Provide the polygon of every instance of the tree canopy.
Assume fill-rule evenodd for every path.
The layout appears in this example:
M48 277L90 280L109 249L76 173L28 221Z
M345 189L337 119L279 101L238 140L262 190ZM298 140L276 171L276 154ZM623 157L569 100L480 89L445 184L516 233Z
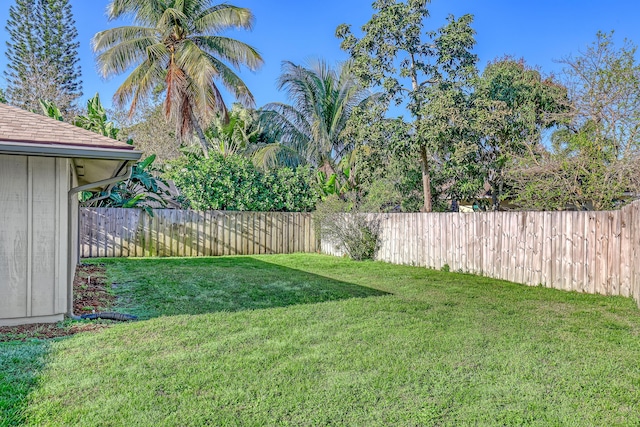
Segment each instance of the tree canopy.
M409 137L398 149L411 152L419 160L422 170L422 180L424 203L423 211L432 211L432 169L440 151L445 143L443 134L429 134L431 127L425 125L424 119L435 120L436 116L444 117L445 113L435 111L435 96L441 101L466 85L465 80L474 74L477 57L471 52L475 44L474 33L471 27L472 15L465 15L457 19L450 16L446 25L436 31L426 32L424 26L429 14L427 7L429 0L378 0L373 3L374 15L362 28L362 34L360 38L353 34L349 25L343 24L337 28L336 35L342 39L342 48L350 54L354 64L354 72L366 87L382 88L388 102L406 105L411 118ZM440 101L436 103L446 108Z
M208 156L209 148L203 130L218 113L226 116L227 110L219 84L223 85L235 98L249 106L254 104L253 96L246 85L234 71L242 66L255 70L264 62L256 49L238 40L222 35L228 29L252 29L254 17L250 10L227 4L212 5L211 0L173 0L162 2L152 2L144 0L112 0L108 7L108 15L111 20L131 16L136 26L126 26L105 30L96 34L93 39L93 46L102 75L106 77L121 74L133 67L132 71L115 93L114 100L118 105L129 104L132 113L143 99L147 99L160 87L165 95L164 104L166 117L176 126L177 134L184 137L195 131L201 144L204 155Z
M278 87L286 92L292 104L270 103L262 108L262 119L280 145L296 151L303 159L329 176L349 167L349 157L354 148L354 141L346 138L344 132L354 109L369 102L375 102L377 97L362 87L353 74L351 61L332 68L322 60L305 67L285 60L282 67L282 73L278 81Z
M7 81L7 99L13 105L28 110L39 111L38 100L45 100L53 103L64 112L68 112L74 105L75 100L82 95L81 71L79 66L77 32L69 0L17 0L9 9L9 18L5 27L9 35L6 53L8 62L5 77Z

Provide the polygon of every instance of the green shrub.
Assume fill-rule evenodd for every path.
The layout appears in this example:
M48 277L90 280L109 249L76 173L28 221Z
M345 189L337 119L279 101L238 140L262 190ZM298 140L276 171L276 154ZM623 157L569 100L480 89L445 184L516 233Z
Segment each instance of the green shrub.
M380 221L373 215L359 212L355 209L356 204L348 199L344 200L335 195L330 195L318 204L314 217L317 232L322 238L332 242L341 250L353 260L359 260L374 259L380 246Z
M267 211L307 212L313 210L320 195L313 184L314 176L308 166L294 169L285 167L264 171L257 169L249 159L238 155L230 155L225 157L215 152L208 159L192 156L187 156L169 164L167 173L180 190L188 207L199 210Z

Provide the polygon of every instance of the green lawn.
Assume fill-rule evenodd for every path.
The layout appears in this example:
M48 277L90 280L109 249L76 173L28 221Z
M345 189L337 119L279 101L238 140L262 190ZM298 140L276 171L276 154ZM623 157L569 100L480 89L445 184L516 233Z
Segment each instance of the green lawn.
M344 259L315 255L267 256L190 259L104 260L125 309L146 319L56 341L0 344L0 416L14 419L4 424L87 426L209 425L222 426L307 425L311 426L532 425L549 426L640 425L640 313L632 299L586 295L525 286L480 277L372 262L355 263Z

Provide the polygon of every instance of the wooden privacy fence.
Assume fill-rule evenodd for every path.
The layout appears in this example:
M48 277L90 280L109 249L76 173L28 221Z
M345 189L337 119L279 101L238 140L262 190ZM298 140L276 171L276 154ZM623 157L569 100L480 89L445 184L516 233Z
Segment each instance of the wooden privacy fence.
M166 209L155 209L152 217L138 209L104 208L83 208L80 212L80 257L206 256L306 252L316 252L316 240L310 213L269 213L214 211L197 211Z
M541 285L558 289L609 295L634 296L640 304L640 202L635 202L619 211L597 212L507 212L461 213L369 214L370 218L377 218L381 224L381 247L377 257L381 261L440 269L448 267L451 271L467 272L529 285ZM324 254L341 255L336 245L323 239L321 249Z
M640 202L635 202L618 211L598 212L527 212L368 214L381 222L381 246L377 259L391 263L412 265L472 273L529 285L541 285L563 290L610 295L632 296L640 303ZM80 220L80 243L81 257L171 256L204 256L306 252L315 252L319 249L325 254L342 255L336 245L327 240L317 243L310 213L265 213L214 211L154 210L153 218L139 209L83 208Z

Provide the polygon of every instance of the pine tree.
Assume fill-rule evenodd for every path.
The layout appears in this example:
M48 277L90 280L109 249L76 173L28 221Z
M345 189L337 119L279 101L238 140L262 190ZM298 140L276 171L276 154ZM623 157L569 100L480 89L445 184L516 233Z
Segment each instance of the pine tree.
M39 0L41 6L37 10L40 14L37 30L38 38L42 40L44 50L43 57L48 62L56 64L58 74L57 83L64 94L74 100L82 95L81 86L81 71L78 64L79 60L77 53L79 46L77 39L78 35L69 0Z
M10 103L21 108L39 111L38 100L43 99L54 103L64 112L68 111L76 99L82 95L80 78L81 74L77 52L79 45L77 41L77 32L70 5L68 0L16 0L16 4L10 7L10 15L6 27L11 39L7 44L8 67L5 76L7 80L7 97Z
M6 94L11 104L27 109L34 109L38 99L34 99L33 86L27 83L37 74L34 64L34 53L40 50L35 37L34 25L35 21L34 13L36 0L16 0L15 4L10 7L6 29L9 35L6 53L8 63L5 75L8 83Z

